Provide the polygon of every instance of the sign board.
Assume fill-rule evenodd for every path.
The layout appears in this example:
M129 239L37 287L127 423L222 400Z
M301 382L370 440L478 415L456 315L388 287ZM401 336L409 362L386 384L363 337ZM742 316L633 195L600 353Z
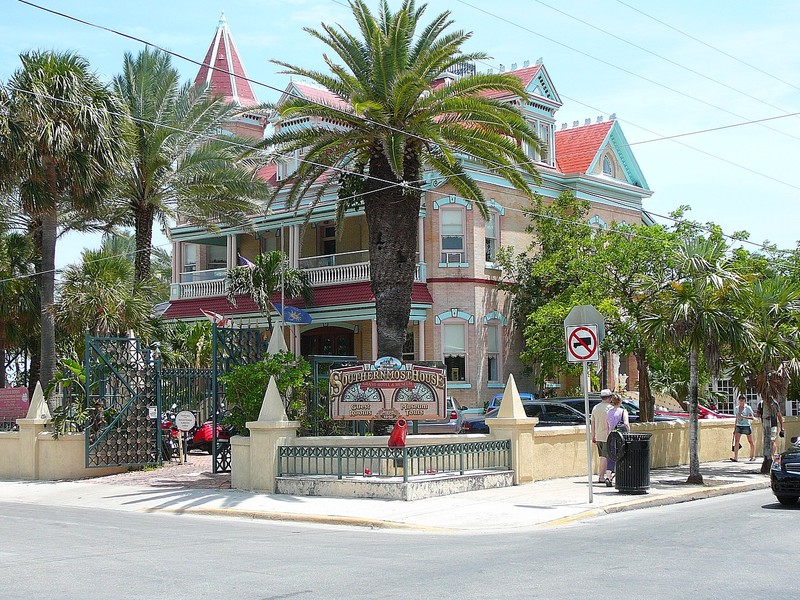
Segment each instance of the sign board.
M30 405L29 400L28 391L26 387L15 387L13 388L0 388L0 421L6 420L11 421L21 418L25 418Z
M151 419L156 419L158 415L158 408L159 407L150 405L150 406L146 407L148 408L148 417Z
M179 411L175 417L175 424L178 429L179 430L184 432L189 431L194 427L196 423L196 419L194 415L191 411Z
M605 335L605 331L604 324L605 318L597 309L590 305L583 305L573 307L564 321L564 327L591 324L597 326L598 338L598 342L602 343Z
M446 410L446 374L444 369L408 364L389 358L381 358L373 364L366 364L338 369L332 369L329 373L329 388L332 419L369 420L376 419L395 420L401 417L410 420L444 418Z
M567 358L568 362L590 362L599 360L599 342L597 326L593 324L586 324L582 325L566 326L567 352Z

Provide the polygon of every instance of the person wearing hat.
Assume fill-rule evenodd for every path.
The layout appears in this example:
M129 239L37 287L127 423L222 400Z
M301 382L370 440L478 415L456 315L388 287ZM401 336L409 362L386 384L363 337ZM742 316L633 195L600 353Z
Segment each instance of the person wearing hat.
M597 446L599 457L598 482L603 484L605 475L607 468L607 459L606 446L608 434L607 416L611 406L612 393L610 389L603 389L600 393L601 402L596 405L591 412L591 431L592 443Z

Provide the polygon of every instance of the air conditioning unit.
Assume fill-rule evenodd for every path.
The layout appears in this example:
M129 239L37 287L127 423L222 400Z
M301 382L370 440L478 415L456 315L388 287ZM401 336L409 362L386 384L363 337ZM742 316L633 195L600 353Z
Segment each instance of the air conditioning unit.
M448 264L457 264L465 262L464 259L464 252L441 252L441 260L440 262Z

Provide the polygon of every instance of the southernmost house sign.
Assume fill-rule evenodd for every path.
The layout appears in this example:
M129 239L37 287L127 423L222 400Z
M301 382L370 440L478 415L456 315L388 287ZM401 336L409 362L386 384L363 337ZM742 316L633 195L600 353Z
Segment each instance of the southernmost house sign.
M381 419L390 420L401 418L409 420L440 418L445 415L446 377L444 369L406 364L392 358L381 358L376 363L331 370L329 376L329 385L332 419L362 420Z

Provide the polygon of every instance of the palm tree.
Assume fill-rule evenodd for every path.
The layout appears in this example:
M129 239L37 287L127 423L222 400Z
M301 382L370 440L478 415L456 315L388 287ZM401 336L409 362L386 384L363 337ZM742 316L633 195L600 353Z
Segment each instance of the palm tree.
M49 51L36 51L21 55L22 68L13 74L7 86L9 91L8 114L11 125L0 149L0 168L6 171L10 168L15 174L19 202L30 220L34 242L41 257L40 271L41 325L40 343L41 365L40 379L46 386L55 370L55 329L54 322L55 256L59 214L68 210L91 217L101 207L114 181L115 171L123 146L120 117L122 108L114 95L89 68L88 61L74 54Z
M643 321L643 331L658 344L665 344L687 353L689 366L689 476L686 483L703 484L703 478L700 472L698 435L699 431L698 417L699 377L701 354L710 372L718 374L724 349L735 351L747 345L750 335L747 324L738 319L731 308L741 283L739 276L731 270L726 244L715 236L708 239L697 237L684 238L677 244L675 260L676 268L672 280L660 299L658 314L647 316Z
M10 340L21 340L22 324L30 321L37 305L35 287L33 263L33 246L30 239L24 234L12 232L10 233L0 233L0 388L6 387L6 352Z
M300 296L308 303L312 297L312 287L305 272L299 269L288 268L286 257L281 251L277 250L258 255L250 265L237 267L228 270L226 274L227 298L232 305L236 307L236 295L247 295L257 304L261 312L267 317L270 329L272 328L271 307L271 298L282 293L287 299Z
M393 14L384 0L376 17L362 0L351 0L350 4L361 38L337 26L321 25L321 31L307 28L306 32L326 44L341 63L326 55L330 75L279 61L289 75L305 77L325 87L348 106L347 110L302 99L289 99L276 107L282 119L309 117L312 124L304 128L281 129L262 143L280 154L303 150L304 158L293 178L281 182L276 194L288 185L288 204L297 207L313 186L318 186L312 201L318 201L327 190L339 185L339 177L331 175L331 170L355 171L368 226L371 284L375 298L379 356L401 357L409 317L417 247L417 226L421 203L420 183L424 169L431 168L447 178L458 194L476 205L484 216L488 215L482 191L463 167L464 155L490 169L532 198L529 181L538 175L522 147L539 148L539 141L515 106L490 98L489 90L523 98L527 96L518 78L508 74L477 74L463 77L446 86L433 84L460 63L487 58L482 52L462 53L461 47L472 35L461 31L445 32L452 23L449 12L443 12L423 28L420 22L426 6L416 7L414 0L404 0L400 9Z
M800 325L796 319L800 308L800 293L795 282L781 275L775 275L755 281L743 297L744 316L752 326L753 343L747 346L734 362L732 378L744 390L748 384L753 385L764 403L771 402L776 403L786 396L790 380L800 372ZM764 443L764 459L761 470L768 474L772 462L771 447L771 432L766 428Z
M114 88L124 103L131 118L132 136L129 147L129 158L121 174L119 193L129 224L134 227L136 244L135 267L136 281L150 277L152 230L157 219L165 229L169 219L182 219L214 229L222 223L243 224L249 215L260 210L254 201L268 197L268 187L256 177L242 156L250 140L220 133L239 110L208 90L196 88L190 83L180 84L179 75L167 53L147 48L135 57L125 54L122 73L114 79Z

